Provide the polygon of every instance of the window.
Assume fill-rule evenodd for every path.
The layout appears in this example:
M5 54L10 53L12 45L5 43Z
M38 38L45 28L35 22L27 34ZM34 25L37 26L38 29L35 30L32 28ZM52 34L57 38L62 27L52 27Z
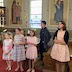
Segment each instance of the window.
M42 14L42 0L30 0L30 27L33 28L41 28L41 24Z
M0 0L0 6L2 6L3 8L4 4L4 0Z

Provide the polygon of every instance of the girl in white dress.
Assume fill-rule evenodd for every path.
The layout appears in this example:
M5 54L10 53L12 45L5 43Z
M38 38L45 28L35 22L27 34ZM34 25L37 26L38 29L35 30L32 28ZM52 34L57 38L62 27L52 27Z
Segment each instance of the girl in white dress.
M19 70L20 67L21 72L23 72L24 71L23 66L23 60L25 60L25 49L24 45L25 43L25 39L24 35L21 34L21 29L19 28L18 27L15 31L16 33L14 37L14 43L13 41L14 46L12 60L13 58L13 61L17 62L17 68L14 70L17 71Z
M7 66L6 70L10 71L11 69L11 62L12 50L12 42L11 35L13 35L9 32L8 31L5 35L5 40L3 42L3 60L6 60Z

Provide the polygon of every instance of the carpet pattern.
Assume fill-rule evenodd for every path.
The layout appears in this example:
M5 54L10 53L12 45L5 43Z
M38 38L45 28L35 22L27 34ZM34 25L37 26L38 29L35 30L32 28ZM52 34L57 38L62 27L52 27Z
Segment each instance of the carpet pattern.
M6 64L7 63L3 60L2 59L2 48L0 46L0 72L9 72L4 69L7 67ZM12 70L10 72L15 72L16 64L15 62L12 62ZM42 70L40 70L36 69L35 72L42 72ZM24 72L26 72L27 69L26 68ZM21 70L17 71L20 72L20 71Z
M8 71L5 70L5 69L7 66L5 61L3 60L2 59L2 46L0 46L0 72L8 72ZM45 70L41 64L42 64L42 62L38 60L37 61L35 64L35 68L36 66L35 72L55 72L50 70ZM16 62L12 62L12 69L13 70L9 71L10 72L15 72L16 64ZM25 65L24 70L25 68L24 72L26 72L26 71L28 67L28 65ZM17 71L20 72L20 71L21 70Z

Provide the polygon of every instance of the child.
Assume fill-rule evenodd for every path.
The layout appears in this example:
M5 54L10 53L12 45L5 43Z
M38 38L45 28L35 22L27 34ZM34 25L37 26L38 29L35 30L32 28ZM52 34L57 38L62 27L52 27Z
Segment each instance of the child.
M25 31L23 30L21 30L21 34L25 36Z
M30 72L35 72L34 67L34 61L37 57L37 47L36 49L37 41L37 37L35 36L35 32L32 30L30 30L30 36L29 36L27 41L28 47L26 52L26 56L28 60L29 58L29 69L26 71L28 72L32 71ZM32 66L32 68L30 67ZM32 65L31 64L32 62Z
M66 29L66 25L64 21L60 21L58 27L58 29L55 33L53 38L54 42L54 43L51 53L51 57L56 60L56 71L59 72L60 72L60 69L59 65L61 65L61 69L62 71L61 72L65 72L65 63L69 61L70 61L69 50L67 43L68 43L69 38L69 34L67 30Z
M24 70L22 66L23 66L23 62L22 64L23 60L25 60L25 51L24 47L25 41L24 35L21 34L21 29L19 28L18 27L15 31L16 33L14 37L14 44L13 57L13 61L16 61L17 63L17 69L16 67L15 71L18 71L20 67L21 72L25 71Z
M31 35L27 34L27 36L25 38L26 42L27 41L29 36ZM26 43L25 47L27 50L28 45Z
M11 61L12 49L12 44L11 33L9 32L8 31L5 35L5 40L3 42L3 59L6 60L7 66L6 70L10 71L11 69Z

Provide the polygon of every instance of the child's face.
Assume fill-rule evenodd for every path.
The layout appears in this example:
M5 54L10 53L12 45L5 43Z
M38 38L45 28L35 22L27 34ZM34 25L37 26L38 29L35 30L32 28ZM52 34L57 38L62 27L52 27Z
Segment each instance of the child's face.
M34 36L34 32L30 31L30 36Z
M20 31L17 29L15 30L16 34L20 34Z
M64 26L60 21L58 27L60 29L62 29Z
M5 38L8 39L11 37L7 34L5 34Z
M59 5L61 1L59 1L58 3Z
M24 35L24 31L20 31L22 32L20 33Z
M41 22L41 26L43 29L46 25L42 23Z

